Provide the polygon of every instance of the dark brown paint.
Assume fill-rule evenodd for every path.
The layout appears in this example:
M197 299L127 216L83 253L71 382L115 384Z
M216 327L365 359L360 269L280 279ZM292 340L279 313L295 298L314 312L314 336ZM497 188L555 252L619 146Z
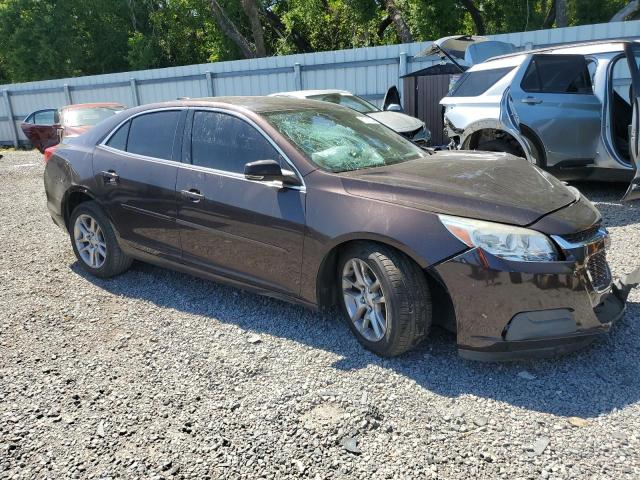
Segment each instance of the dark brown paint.
M558 181L525 162L501 155L464 152L436 153L429 159L369 170L337 174L320 170L261 117L260 112L288 108L316 108L317 102L271 97L247 97L191 100L144 106L117 114L77 139L72 145L61 145L45 168L45 183L49 208L56 223L65 225L70 195L80 190L104 207L113 221L125 252L136 258L310 306L319 306L332 299L324 295L337 280L335 253L347 242L367 240L388 244L407 254L448 290L457 316L458 341L462 349L493 351L512 347L500 337L512 317L521 311L562 308L572 309L580 322L576 338L606 330L595 315L579 260L537 263L508 262L468 247L449 233L439 220L437 212L527 226L548 234L576 233L599 223L600 215L587 200L576 200L576 195ZM96 146L118 125L136 113L162 108L178 108L186 111L193 107L222 109L240 114L259 125L296 166L306 188L279 188L188 164L188 137L177 136L173 161L157 161ZM110 184L102 172L118 172L118 184ZM198 192L202 197L181 195L182 190ZM565 343L565 339L550 339L548 344Z

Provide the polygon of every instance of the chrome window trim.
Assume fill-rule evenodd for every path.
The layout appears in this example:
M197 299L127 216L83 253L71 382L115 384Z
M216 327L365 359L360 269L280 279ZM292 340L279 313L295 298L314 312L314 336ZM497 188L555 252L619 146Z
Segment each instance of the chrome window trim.
M176 166L205 173L210 173L231 178L239 179L272 187L279 188L284 188L306 192L306 186L304 178L295 165L284 152L263 129L252 120L241 113L218 107L196 106L187 106L183 107L163 107L152 109L142 111L128 117L121 122L115 127L111 131L96 147L112 152L138 159L148 161ZM211 111L231 115L246 122L258 131L268 142L282 157L295 173L302 184L301 186L285 185L281 182L276 181L266 182L247 179L243 174L189 164L180 161L163 159L133 153L113 148L107 145L112 136L126 123L134 118L145 114L164 111L177 111L187 110L200 111Z

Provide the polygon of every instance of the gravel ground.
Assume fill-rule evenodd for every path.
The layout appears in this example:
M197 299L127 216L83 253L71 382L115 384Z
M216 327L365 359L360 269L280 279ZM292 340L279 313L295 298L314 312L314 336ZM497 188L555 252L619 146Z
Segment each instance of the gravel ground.
M640 291L633 292L627 313L611 334L584 351L558 359L497 365L468 362L457 357L453 335L438 330L416 351L397 359L383 360L363 350L335 314L317 314L303 308L139 263L121 277L107 281L86 277L76 264L67 236L52 223L45 207L41 158L38 153L5 151L0 167L0 478L341 478L640 479ZM611 263L615 274L624 274L640 263L640 204L622 205L617 201L624 188L601 185L578 186L596 201L612 234Z

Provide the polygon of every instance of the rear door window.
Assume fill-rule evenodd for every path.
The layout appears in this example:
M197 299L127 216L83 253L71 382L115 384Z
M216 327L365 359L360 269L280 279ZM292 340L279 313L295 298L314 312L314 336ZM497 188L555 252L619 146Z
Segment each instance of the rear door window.
M191 146L191 160L193 164L227 172L238 173L243 173L245 164L251 162L259 160L276 160L283 164L281 157L277 151L256 128L239 118L224 113L208 111L198 111L194 113Z
M467 72L458 80L451 91L448 96L455 97L468 97L480 95L485 92L508 73L515 67L506 67L504 68L482 70Z
M130 122L128 121L117 130L111 137L106 144L108 146L119 150L126 151L128 134L129 132Z
M591 78L586 60L582 55L557 55L541 54L533 56L522 79L521 88L526 92L553 93L593 94Z
M57 123L58 117L56 110L44 110L33 113L33 123L37 125L45 125L49 126Z
M149 113L137 116L132 119L129 131L126 150L131 153L162 159L167 159L169 160L173 158L172 151L178 123L181 111L177 110L169 110Z

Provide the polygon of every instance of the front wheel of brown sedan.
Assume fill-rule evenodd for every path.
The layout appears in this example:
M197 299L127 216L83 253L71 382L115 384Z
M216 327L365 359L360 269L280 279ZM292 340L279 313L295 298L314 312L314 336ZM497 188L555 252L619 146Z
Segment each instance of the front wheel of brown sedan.
M379 355L387 357L399 355L417 346L428 334L432 319L432 307L430 294L424 273L410 258L397 251L375 243L361 243L353 246L341 255L338 267L338 279L340 287L340 300L349 326L363 346Z
M70 231L71 241L75 255L83 269L95 276L105 278L117 275L127 270L133 261L119 248L114 230L109 220L101 208L93 201L82 203L75 208L70 217Z

